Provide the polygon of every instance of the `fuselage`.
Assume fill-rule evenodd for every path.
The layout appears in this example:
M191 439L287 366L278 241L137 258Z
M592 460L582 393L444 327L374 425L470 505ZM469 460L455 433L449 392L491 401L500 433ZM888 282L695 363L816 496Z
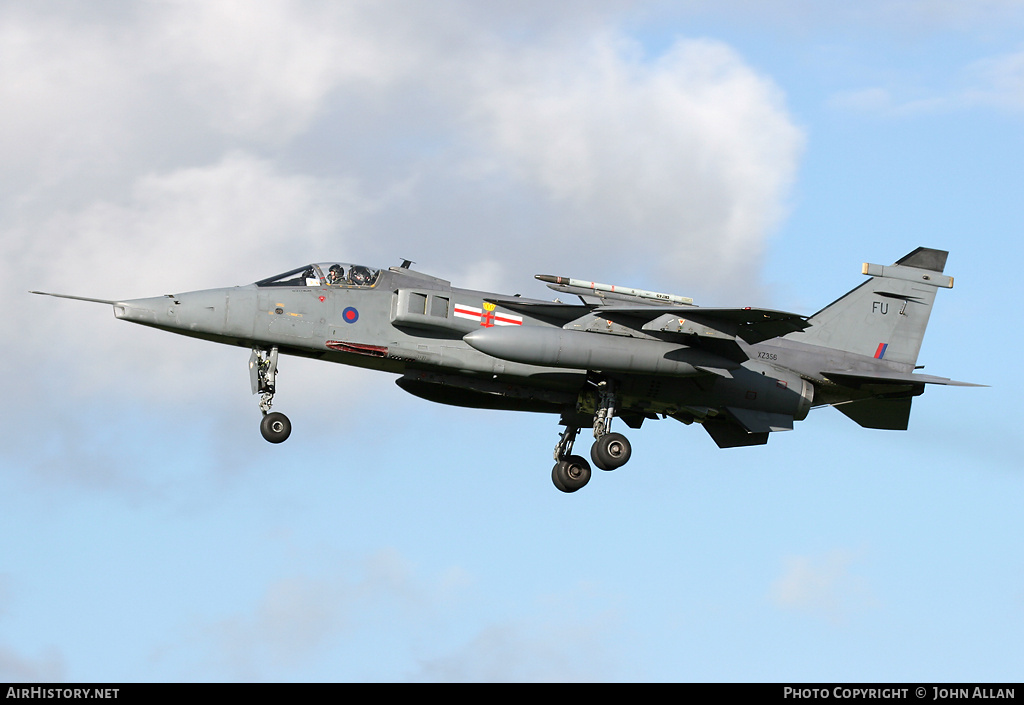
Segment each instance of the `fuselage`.
M193 337L246 348L277 347L279 352L395 373L403 389L433 401L475 407L592 414L598 402L587 381L596 373L616 379L620 416L638 422L659 414L690 420L722 405L804 418L814 399L811 378L779 363L786 354L776 345L744 345L746 361L731 360L699 347L682 344L659 330L642 331L607 320L587 306L562 306L555 317L547 309L552 303L453 287L448 281L407 269L370 270L362 282L329 281L324 263L252 284L119 302L113 306L117 318Z

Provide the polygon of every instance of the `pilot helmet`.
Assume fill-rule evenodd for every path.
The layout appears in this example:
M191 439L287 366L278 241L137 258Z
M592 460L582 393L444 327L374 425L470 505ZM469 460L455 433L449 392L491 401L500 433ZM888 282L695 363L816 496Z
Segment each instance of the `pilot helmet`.
M350 272L350 278L353 283L359 285L364 285L370 282L370 272L366 267L360 266L353 266Z

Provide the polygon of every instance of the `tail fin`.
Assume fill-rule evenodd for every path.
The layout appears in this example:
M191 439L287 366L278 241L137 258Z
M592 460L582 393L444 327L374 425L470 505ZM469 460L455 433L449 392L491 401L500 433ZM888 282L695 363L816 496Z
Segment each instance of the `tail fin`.
M903 364L911 370L917 359L938 287L952 288L953 278L942 274L949 252L920 247L890 266L864 263L862 273L872 278L812 316L807 330L787 335L788 339Z

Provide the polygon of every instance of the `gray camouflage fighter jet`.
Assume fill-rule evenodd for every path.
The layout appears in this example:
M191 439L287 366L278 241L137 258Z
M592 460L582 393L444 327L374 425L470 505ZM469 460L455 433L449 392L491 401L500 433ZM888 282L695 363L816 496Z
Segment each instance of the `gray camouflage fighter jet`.
M811 317L767 309L698 308L689 298L548 275L536 275L553 290L580 298L578 304L532 300L452 287L450 282L412 270L408 261L386 270L339 262L311 264L248 285L121 301L31 292L113 305L114 317L184 335L252 349L249 366L253 394L260 394L261 433L270 443L284 442L292 430L286 415L271 411L280 354L295 355L395 373L399 387L426 400L466 407L555 413L564 429L554 451L553 483L562 492L575 492L591 478L590 463L572 451L579 430L593 427L592 461L603 470L617 469L629 460L632 448L624 435L610 430L615 417L636 430L646 420L670 417L686 424L700 423L720 448L765 444L772 432L789 430L814 407L831 405L865 428L907 429L912 400L930 384L980 386L913 372L937 288L952 288L953 279L943 274L948 252L920 247L890 266L864 264L862 272L870 278Z

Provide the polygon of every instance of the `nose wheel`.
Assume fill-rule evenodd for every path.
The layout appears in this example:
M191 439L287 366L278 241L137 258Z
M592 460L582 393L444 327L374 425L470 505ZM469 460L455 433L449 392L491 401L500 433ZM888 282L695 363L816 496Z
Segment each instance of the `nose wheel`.
M264 416L260 424L260 430L262 435L268 442L275 443L280 443L286 440L291 432L291 424L289 419L283 414L279 412L272 412Z
M252 393L261 395L259 405L264 417L260 424L260 431L266 441L277 444L285 441L291 433L291 422L283 413L270 411L276 387L276 380L278 357L278 350L276 346L269 349L254 347L249 361L250 377Z

